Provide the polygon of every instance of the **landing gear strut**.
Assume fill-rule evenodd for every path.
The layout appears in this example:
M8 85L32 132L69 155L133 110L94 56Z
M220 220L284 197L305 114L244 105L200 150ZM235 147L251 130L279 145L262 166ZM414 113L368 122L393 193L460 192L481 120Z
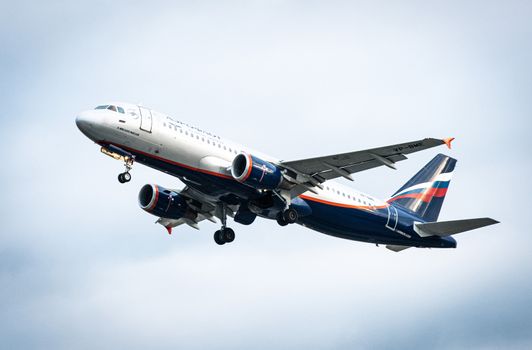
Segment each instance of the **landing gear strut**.
M125 172L119 174L118 177L118 181L121 183L125 183L130 181L131 180L131 176L130 171L132 168L134 161L135 160L131 157L125 157L125 159L124 164L126 169Z
M226 209L225 204L222 204L221 209L222 212L221 215L222 226L221 229L216 231L214 235L214 239L215 241L218 245L222 245L226 243L230 243L234 241L235 237L235 232L230 228L226 226L227 215L226 214Z

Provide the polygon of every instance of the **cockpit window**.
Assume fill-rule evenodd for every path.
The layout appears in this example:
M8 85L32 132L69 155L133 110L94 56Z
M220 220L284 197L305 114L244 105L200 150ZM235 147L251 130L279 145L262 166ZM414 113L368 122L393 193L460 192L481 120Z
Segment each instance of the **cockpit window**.
M123 108L119 106L109 105L101 105L94 108L97 110L109 109L110 110L124 114L125 114L125 112Z

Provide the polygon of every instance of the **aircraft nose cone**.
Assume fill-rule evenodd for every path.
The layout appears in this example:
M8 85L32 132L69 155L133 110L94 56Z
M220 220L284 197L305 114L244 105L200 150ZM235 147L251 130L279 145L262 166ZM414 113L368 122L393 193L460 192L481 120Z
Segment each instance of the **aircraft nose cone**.
M98 118L90 111L86 111L79 113L76 117L75 121L78 128L83 134L89 138L93 138L96 131L96 127L98 123Z
M92 127L93 121L89 113L87 112L82 112L76 116L76 124L77 126L82 132Z

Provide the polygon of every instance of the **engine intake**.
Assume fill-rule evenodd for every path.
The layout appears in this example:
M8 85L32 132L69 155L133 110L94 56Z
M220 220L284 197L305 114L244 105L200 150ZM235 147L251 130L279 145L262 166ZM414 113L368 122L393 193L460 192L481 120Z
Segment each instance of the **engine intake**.
M283 176L279 168L268 162L249 154L243 153L239 153L234 159L231 166L231 173L234 179L251 187L259 189L278 189L283 181Z
M139 204L142 209L154 215L171 219L178 219L184 217L187 211L188 206L185 200L182 196L175 192L154 184L147 184L142 187L139 193L138 198Z

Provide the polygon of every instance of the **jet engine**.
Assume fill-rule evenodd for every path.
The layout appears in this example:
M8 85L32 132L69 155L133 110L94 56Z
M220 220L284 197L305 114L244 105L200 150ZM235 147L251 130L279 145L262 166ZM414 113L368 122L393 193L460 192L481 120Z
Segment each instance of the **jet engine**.
M138 196L139 205L144 210L151 214L161 217L172 219L178 219L184 217L187 211L188 206L183 196L175 192L154 184L146 184L141 189Z
M276 189L280 187L284 180L283 176L280 169L274 165L268 162L249 154L243 153L239 153L234 159L231 166L231 173L234 179L251 187L258 189Z

